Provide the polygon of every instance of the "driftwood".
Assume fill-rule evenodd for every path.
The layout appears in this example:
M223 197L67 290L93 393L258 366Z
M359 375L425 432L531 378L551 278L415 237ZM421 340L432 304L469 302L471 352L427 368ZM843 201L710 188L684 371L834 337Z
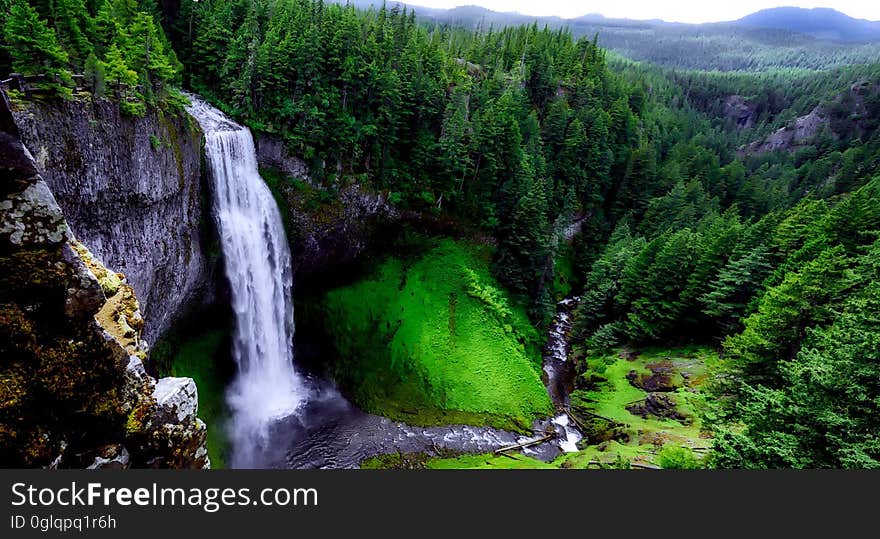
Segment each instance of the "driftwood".
M521 449L535 445L545 442L555 437L556 435L555 433L551 433L541 438L513 445L500 448L494 451L495 454L504 454L504 452L519 449Z

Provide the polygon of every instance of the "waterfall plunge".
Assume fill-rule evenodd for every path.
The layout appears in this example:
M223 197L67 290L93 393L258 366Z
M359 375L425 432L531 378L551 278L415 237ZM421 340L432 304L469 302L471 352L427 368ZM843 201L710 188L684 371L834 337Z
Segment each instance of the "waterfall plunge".
M213 208L221 241L227 276L230 283L235 320L233 355L238 367L237 377L228 390L227 398L232 414L229 431L233 454L230 464L234 467L257 467L259 450L266 445L270 424L296 411L306 402L307 392L304 382L294 368L292 342L294 332L291 258L278 208L268 188L259 176L252 136L248 129L232 121L215 108L191 95L192 105L187 109L198 121L205 133L207 159L213 186Z

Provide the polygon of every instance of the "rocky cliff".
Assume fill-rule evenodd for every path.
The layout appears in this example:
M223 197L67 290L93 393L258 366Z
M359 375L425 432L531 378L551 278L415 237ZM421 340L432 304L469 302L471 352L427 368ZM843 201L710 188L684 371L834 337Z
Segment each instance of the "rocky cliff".
M142 119L123 115L116 104L106 100L75 99L20 104L13 112L24 143L33 153L38 171L51 189L74 233L102 263L124 274L137 293L146 320L145 339L151 343L168 328L208 279L202 229L211 219L203 213L203 188L200 144L203 137L196 123L183 113L172 114L151 108Z
M258 132L254 138L258 161L260 168L270 168L275 169L286 176L307 181L309 177L309 170L304 161L290 154L287 150L284 141L280 138L273 135Z
M805 146L817 143L817 139L823 135L831 139L855 140L870 134L880 126L880 81L861 80L851 85L848 89L817 105L807 114L798 118L769 135L765 139L753 142L741 151L739 155L758 155L770 152L783 151L793 152Z
M749 129L755 126L756 107L743 97L738 95L731 95L726 98L723 109L724 116L733 122L737 129Z
M200 468L209 466L205 446L206 427L197 417L197 391L191 378L154 379L145 373L142 361L148 350L142 338L144 323L136 296L123 275L107 270L74 236L30 152L21 141L4 94L0 93L0 467L155 467Z

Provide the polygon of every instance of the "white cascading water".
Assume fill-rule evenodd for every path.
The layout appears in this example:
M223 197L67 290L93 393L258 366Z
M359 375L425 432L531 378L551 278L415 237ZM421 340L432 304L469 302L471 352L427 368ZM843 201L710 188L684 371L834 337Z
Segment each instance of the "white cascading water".
M293 321L291 257L279 210L268 188L259 175L253 139L249 130L231 120L216 108L191 95L188 110L205 132L206 155L213 186L213 208L221 241L227 276L230 284L235 320L233 355L238 367L237 377L228 389L227 398L231 413L229 432L232 449L231 466L241 468L257 467L259 450L265 446L272 423L297 411L307 401L306 385L293 366Z

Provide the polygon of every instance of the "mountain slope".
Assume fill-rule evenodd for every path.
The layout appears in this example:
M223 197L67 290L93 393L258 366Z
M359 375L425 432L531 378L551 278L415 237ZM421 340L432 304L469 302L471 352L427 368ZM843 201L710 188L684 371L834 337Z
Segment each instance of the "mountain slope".
M569 28L575 37L597 37L600 46L630 59L678 69L720 71L766 71L791 68L810 70L826 69L874 62L880 55L880 24L857 20L832 10L827 15L821 10L769 10L748 16L738 21L704 24L671 23L660 20L636 20L607 18L595 13L572 19L530 16L517 13L503 13L472 5L443 10L390 1L385 7L390 10L397 6L415 10L417 18L425 23L465 27L471 29L486 29L537 23L539 27ZM354 5L361 9L379 9L383 3L378 0L354 0Z
M739 19L735 24L745 27L779 29L805 34L821 39L844 42L875 42L880 41L880 22L875 22L854 18L835 10L827 8L806 9L793 7L781 7L760 11Z

